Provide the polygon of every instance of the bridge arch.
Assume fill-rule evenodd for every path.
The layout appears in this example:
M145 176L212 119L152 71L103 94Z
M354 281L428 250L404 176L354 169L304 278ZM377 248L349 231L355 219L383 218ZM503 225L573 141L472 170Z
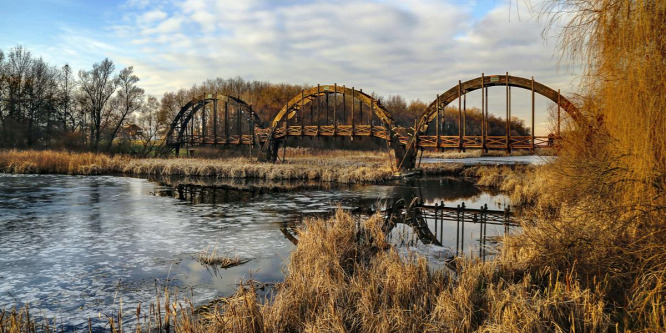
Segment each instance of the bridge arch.
M503 86L516 87L528 90L532 90L536 93L549 99L557 104L577 122L583 122L584 118L576 106L563 96L557 91L545 85L534 80L506 74L507 75L491 75L487 76L483 75L474 79L462 82L446 91L430 104L424 113L419 117L417 133L423 134L429 124L435 119L438 109L442 110L451 103L465 94L480 89L496 86Z
M291 99L277 114L267 130L267 140L265 158L274 162L277 158L277 152L280 142L291 136L314 136L361 137L365 136L381 138L390 141L394 148L400 146L392 132L394 121L389 111L383 106L379 100L353 87L349 88L343 85L331 84L333 85L318 85L302 91ZM330 99L334 100L331 106ZM375 122L375 118L380 121Z
M195 97L184 105L173 119L169 128L165 135L165 145L174 150L177 156L180 148L186 145L201 145L205 144L222 145L253 145L257 143L256 136L256 130L265 126L251 106L239 98L223 94L211 93L213 94L203 94ZM198 113L199 119L195 117Z
M483 75L474 79L459 83L437 97L417 119L414 135L407 144L405 158L401 164L401 168L410 168L414 166L418 149L425 147L448 148L456 148L463 150L467 148L496 149L505 149L509 151L513 148L522 148L533 149L540 146L550 146L556 137L552 136L544 137L534 137L534 123L531 127L532 136L528 137L511 136L511 122L506 122L506 136L488 136L488 113L482 99L482 136L468 136L464 134L464 126L462 113L459 109L459 135L443 136L439 131L441 112L449 105L456 100L460 102L466 94L479 89L483 90L489 87L502 86L507 88L507 119L511 119L510 98L510 87L515 87L532 91L532 107L534 111L534 95L538 94L554 102L569 115L574 121L585 124L586 120L575 105L557 91L532 79L515 76L506 75ZM437 119L436 132L434 136L426 134L431 123Z

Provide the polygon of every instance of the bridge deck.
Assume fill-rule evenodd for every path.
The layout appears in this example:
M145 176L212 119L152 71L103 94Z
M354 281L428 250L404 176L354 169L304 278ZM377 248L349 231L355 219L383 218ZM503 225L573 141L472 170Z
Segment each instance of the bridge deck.
M287 137L297 137L301 136L316 137L374 137L388 140L387 130L381 126L360 125L356 126L346 125L323 125L321 126L293 126L277 128L273 135L274 139L283 139ZM183 143L191 145L245 145L262 144L267 141L269 134L269 129L255 128L255 139L252 134L240 135L231 135L227 137L220 135L216 137L212 135L189 135ZM461 147L460 142L461 136L439 136L439 142L436 136L420 135L418 139L418 148L429 148L456 149ZM510 136L510 149L532 149L532 136ZM486 149L507 149L507 136L486 136ZM551 136L534 136L534 148L542 148L553 147L560 138ZM483 136L464 136L462 147L466 149L483 149ZM410 138L406 136L399 136L400 144L407 144Z

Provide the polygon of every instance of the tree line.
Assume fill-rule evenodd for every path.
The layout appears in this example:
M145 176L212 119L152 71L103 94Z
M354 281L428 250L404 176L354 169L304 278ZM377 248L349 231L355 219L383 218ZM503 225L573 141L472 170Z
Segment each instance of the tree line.
M186 89L164 93L160 98L148 95L139 85L140 80L131 66L117 70L116 65L108 58L92 65L92 68L75 71L67 64L61 67L49 65L43 58L34 56L24 47L19 45L5 52L0 49L0 148L48 148L148 154L159 141L182 106L195 97L207 93L218 93L237 97L250 104L264 122L268 123L288 101L310 85L302 84L271 83L266 81L247 81L240 77L210 79ZM397 94L387 98L371 93L392 115L398 126L410 127L428 105L419 100L407 101ZM446 109L441 135L457 135L457 110ZM472 108L467 113L468 134L472 134L480 128L481 112ZM504 135L504 120L491 115L489 121L490 135ZM529 132L520 121L516 120L511 123L516 134L521 135Z
M130 123L135 123L144 130L135 131L134 136L147 142L157 133L148 127L155 127L160 103L156 98L146 95L143 89L138 86L139 78L135 75L132 66L117 70L115 64L108 58L96 63L89 69L76 72L68 65L58 67L49 65L44 59L35 57L23 46L19 45L11 49L6 53L0 50L0 147L10 148L62 148L97 151L111 151L117 138L128 135L126 125Z

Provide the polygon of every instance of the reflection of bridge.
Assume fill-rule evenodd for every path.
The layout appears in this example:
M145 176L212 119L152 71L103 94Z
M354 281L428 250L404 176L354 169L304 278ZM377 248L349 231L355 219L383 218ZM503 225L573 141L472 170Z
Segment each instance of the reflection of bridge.
M424 244L442 247L449 243L451 244L450 256L447 261L451 262L455 257L465 255L465 251L469 250L469 256L475 256L472 252L472 244L466 244L464 239L471 238L465 231L465 227L470 232L475 233L469 229L478 226L478 236L477 243L478 257L485 260L488 255L493 243L497 241L497 237L508 234L511 229L519 226L513 213L508 206L505 210L491 210L485 205L477 209L466 207L464 202L456 206L446 206L443 202L432 205L419 204L420 199L414 198L410 205L406 205L404 199L399 200L379 212L384 220L383 231L390 238L393 230L399 225L409 226L411 233L420 243ZM296 235L295 226L282 225L280 229L284 236L295 245L298 245L298 239ZM451 237L448 223L456 222L455 233L455 250L453 250L453 239L446 239ZM497 229L488 236L488 226L501 227L501 231ZM355 210L350 212L371 215L376 212ZM408 245L414 245L411 239Z
M288 137L371 137L383 139L394 149L397 168L408 169L414 167L418 150L427 149L476 149L491 150L534 149L554 146L560 138L559 133L561 108L575 121L583 121L583 117L571 102L552 89L531 79L507 75L482 76L465 82L461 82L437 97L416 120L415 127L403 128L397 126L390 113L378 100L360 90L337 85L321 85L302 91L288 102L266 127L248 104L238 98L226 95L210 94L194 98L184 106L174 119L165 138L166 145L177 151L184 146L210 145L217 146L261 146L263 159L275 161L280 145L285 145ZM523 136L512 135L511 120L511 87L531 90L531 135ZM534 132L535 102L536 93L557 104L557 133L546 136L536 136ZM505 136L489 135L488 88L500 86L506 89ZM467 93L481 89L481 135L468 135L467 130ZM448 124L458 129L457 135L444 135L444 109L453 106L456 100L458 118L456 124Z

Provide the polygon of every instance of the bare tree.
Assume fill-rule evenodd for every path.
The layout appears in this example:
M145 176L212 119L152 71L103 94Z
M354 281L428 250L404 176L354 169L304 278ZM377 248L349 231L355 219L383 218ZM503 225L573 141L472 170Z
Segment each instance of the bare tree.
M158 137L161 128L163 127L158 118L160 113L161 104L158 99L150 95L142 106L139 115L137 116L136 123L141 127L142 131L139 136L142 144L142 151L138 152L142 156L147 156L159 142Z
M134 112L141 108L144 96L144 90L140 88L135 84L140 80L133 72L133 67L129 66L121 71L118 77L118 84L119 88L117 95L118 108L116 111L116 123L111 132L109 138L107 145L107 150L110 150L114 140L126 119Z
M35 145L40 138L42 142L47 142L51 134L51 128L54 111L53 99L55 92L56 83L55 78L55 69L50 67L42 58L31 61L26 81L24 99L25 97L27 124L27 142L28 146Z
M71 131L74 131L76 124L74 114L72 111L73 99L73 94L76 83L72 76L72 68L67 64L61 68L59 79L59 91L57 104L60 109L61 113L62 128L64 132L68 132L68 121L71 125Z
M107 58L100 63L94 64L91 71L79 71L80 84L80 88L83 93L82 98L83 106L91 118L90 135L90 144L93 149L97 151L101 135L102 111L110 98L116 90L117 82L117 78L112 77L115 67L112 61Z

